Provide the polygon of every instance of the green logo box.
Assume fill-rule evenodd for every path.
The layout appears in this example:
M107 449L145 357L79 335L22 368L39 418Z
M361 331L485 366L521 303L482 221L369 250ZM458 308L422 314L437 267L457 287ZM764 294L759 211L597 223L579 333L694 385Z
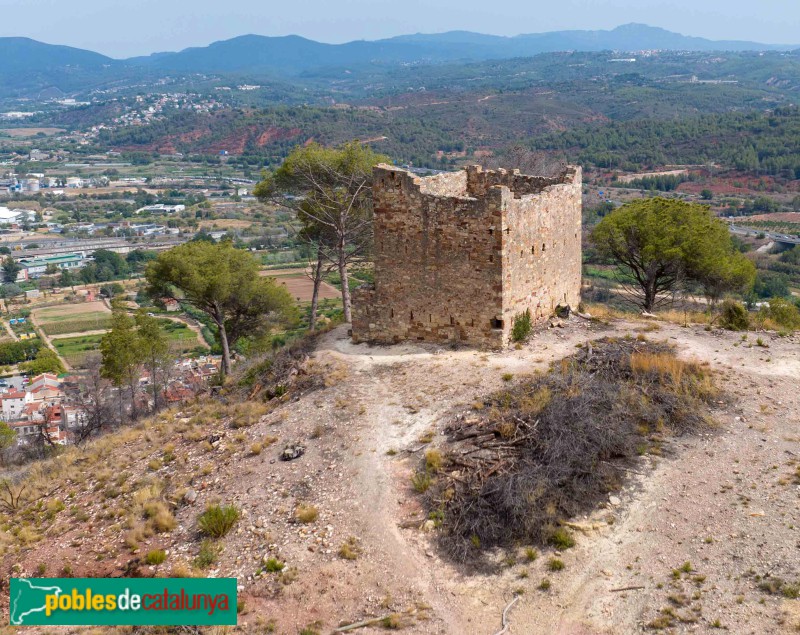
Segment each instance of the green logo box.
M10 625L163 625L167 626L188 625L237 625L237 580L232 578L10 578Z

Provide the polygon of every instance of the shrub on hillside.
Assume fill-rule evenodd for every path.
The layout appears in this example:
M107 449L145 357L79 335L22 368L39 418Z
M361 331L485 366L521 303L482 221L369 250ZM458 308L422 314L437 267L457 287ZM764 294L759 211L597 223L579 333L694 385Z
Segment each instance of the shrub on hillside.
M229 506L211 505L198 517L198 526L201 533L213 538L220 538L224 536L231 530L238 520L239 516L238 510L233 506Z
M532 323L530 311L527 308L525 311L514 318L511 335L514 342L520 342L525 340L530 334L532 327Z
M761 308L758 314L758 319L765 328L792 329L800 329L800 309L787 299L781 298L770 298L769 305Z
M745 306L735 300L727 299L721 304L720 315L720 324L723 328L734 331L747 330L749 326L749 315Z

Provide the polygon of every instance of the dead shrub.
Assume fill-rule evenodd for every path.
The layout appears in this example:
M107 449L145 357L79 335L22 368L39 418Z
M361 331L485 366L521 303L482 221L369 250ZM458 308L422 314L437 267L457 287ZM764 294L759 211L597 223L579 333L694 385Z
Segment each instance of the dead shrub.
M429 511L443 510L441 546L459 561L475 561L476 552L520 544L553 544L562 549L573 540L561 526L565 520L590 510L624 482L626 467L641 454L663 443L664 434L685 434L710 425L707 403L717 394L709 369L699 364L678 360L669 345L631 339L603 339L589 344L572 356L553 365L549 373L538 375L484 399L487 406L476 423L473 410L469 419L460 418L445 429L449 444L441 449L458 464L458 479L443 472L416 490L425 493Z

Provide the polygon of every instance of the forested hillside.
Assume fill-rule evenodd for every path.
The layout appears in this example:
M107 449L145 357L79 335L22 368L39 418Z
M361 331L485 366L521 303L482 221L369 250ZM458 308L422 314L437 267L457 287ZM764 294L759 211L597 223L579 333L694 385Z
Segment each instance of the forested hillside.
M574 128L547 135L530 143L537 150L555 151L579 163L608 168L619 168L632 170L674 164L715 164L723 167L764 173L792 179L800 178L800 110L796 107L785 107L766 113L759 112L712 114L674 120L643 119Z
M367 140L380 150L402 161L428 167L443 167L456 161L458 154L482 148L498 151L517 141L581 164L603 168L638 170L674 164L707 164L793 179L800 178L800 108L783 107L770 112L717 113L672 119L650 117L619 121L599 118L590 111L560 101L557 96L542 96L526 100L517 94L479 101L464 98L427 104L419 102L392 108L353 108L281 107L264 110L229 110L208 114L181 113L147 126L123 128L102 133L99 140L104 145L130 151L216 154L224 150L250 164L279 161L294 145L312 140L331 145L354 139Z

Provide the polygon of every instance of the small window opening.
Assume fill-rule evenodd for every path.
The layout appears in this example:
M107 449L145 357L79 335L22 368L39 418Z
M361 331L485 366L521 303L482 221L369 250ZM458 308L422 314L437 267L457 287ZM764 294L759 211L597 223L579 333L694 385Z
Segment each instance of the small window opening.
M534 244L531 248L531 254L534 255L535 255L535 246Z
M492 330L493 329L502 329L503 327L503 320L498 318L492 318L491 323Z
M546 246L543 242L542 247L542 252L545 252L546 248Z
M414 319L414 315L412 310L410 313L410 320L413 321Z
M453 316L450 316L450 323L451 325L455 325L455 321Z
M494 262L493 254L489 256L489 261L490 263Z
M390 317L393 318L394 318L394 312L393 308L391 309L390 310Z

